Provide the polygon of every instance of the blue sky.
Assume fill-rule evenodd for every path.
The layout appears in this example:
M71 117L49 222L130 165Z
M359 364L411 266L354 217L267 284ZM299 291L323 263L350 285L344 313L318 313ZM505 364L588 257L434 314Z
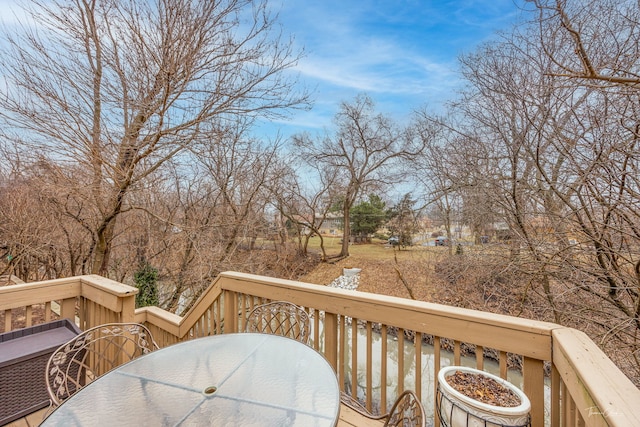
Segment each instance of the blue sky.
M406 119L412 110L426 106L438 112L446 101L454 96L461 83L457 59L460 54L472 52L478 44L496 37L496 31L508 31L515 22L527 16L518 7L524 0L271 0L274 8L280 10L280 20L285 33L293 34L297 47L304 47L306 54L297 67L301 83L312 91L314 105L310 111L295 113L289 121L266 123L255 130L256 136L273 138L277 132L284 138L304 130L314 134L331 130L333 118L341 101L352 101L358 93L368 93L377 104L378 111L390 115L399 121ZM0 15L3 21L11 21L11 10L17 11L18 0L0 0Z
M294 34L298 46L304 46L306 54L297 67L302 82L313 91L315 102L312 111L296 113L290 121L270 125L256 131L268 134L277 129L285 137L298 132L307 131L313 134L329 129L340 102L353 100L358 93L368 93L376 102L378 111L392 116L402 122L412 110L426 106L433 110L440 110L445 102L454 96L461 83L457 59L460 54L472 52L477 45L496 37L496 31L508 31L516 21L527 17L517 5L522 1L514 0L338 0L302 1L283 0L280 17L285 30Z

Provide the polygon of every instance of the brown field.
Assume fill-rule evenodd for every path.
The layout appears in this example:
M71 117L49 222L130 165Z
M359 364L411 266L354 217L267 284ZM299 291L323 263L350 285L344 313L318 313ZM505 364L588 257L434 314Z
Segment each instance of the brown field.
M407 298L411 298L410 290L416 300L431 301L438 301L439 291L444 284L434 274L434 270L437 263L448 255L448 248L415 246L402 249L394 248L382 241L375 241L371 244L354 244L350 246L350 257L336 262L321 263L309 273L301 277L301 281L323 285L327 285L342 274L342 269L346 267L353 268L361 268L359 291L370 292ZM338 254L340 250L340 237L325 237L325 248L329 257ZM315 252L319 244L319 238L315 237L310 242L310 250Z
M539 304L522 304L522 284L504 268L504 259L508 252L503 245L464 246L462 255L455 255L455 248L418 245L400 249L387 245L385 241L375 241L371 244L354 244L350 246L350 257L336 262L321 263L298 279L302 281L326 286L342 274L343 267L362 268L358 291L369 292L486 311L544 320L550 320L546 315L533 312L532 308ZM328 257L340 253L340 237L332 238L325 237L325 247ZM311 239L309 252L319 251L319 237Z

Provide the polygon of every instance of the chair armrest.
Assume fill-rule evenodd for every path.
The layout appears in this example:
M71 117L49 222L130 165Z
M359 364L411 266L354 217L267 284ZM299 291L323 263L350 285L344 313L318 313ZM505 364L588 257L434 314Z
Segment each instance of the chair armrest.
M384 414L380 415L373 415L363 406L361 402L345 392L341 392L340 397L341 403L342 403L355 411L368 418L374 420L380 420L388 418L389 413Z

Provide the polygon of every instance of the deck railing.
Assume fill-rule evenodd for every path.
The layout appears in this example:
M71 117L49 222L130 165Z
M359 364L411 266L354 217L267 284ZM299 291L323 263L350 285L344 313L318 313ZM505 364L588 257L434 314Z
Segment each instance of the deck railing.
M334 368L344 391L358 395L372 411L384 411L397 394L406 388L415 390L424 402L429 402L428 414L434 415L433 399L438 369L447 364L472 364L481 369L488 369L491 364L504 379L510 376L512 367L517 371L519 385L532 401L532 426L623 426L640 425L640 392L586 335L579 331L553 324L399 298L227 271L218 277L183 318L153 306L134 310L136 289L95 275L0 287L0 324L6 331L62 317L72 318L83 329L104 323L134 321L147 324L160 347L186 340L216 334L243 331L248 311L256 305L273 300L286 300L305 307L313 318L312 345L326 357Z

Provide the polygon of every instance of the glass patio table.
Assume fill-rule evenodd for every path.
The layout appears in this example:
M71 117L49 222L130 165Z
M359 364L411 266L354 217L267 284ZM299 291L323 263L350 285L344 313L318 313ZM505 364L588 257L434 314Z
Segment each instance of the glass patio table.
M92 426L100 424L114 426L178 426L185 425L241 426L333 426L337 423L340 405L339 388L334 370L322 355L310 347L295 340L275 335L252 333L236 333L219 335L182 342L150 353L118 367L88 385L53 411L40 426Z

